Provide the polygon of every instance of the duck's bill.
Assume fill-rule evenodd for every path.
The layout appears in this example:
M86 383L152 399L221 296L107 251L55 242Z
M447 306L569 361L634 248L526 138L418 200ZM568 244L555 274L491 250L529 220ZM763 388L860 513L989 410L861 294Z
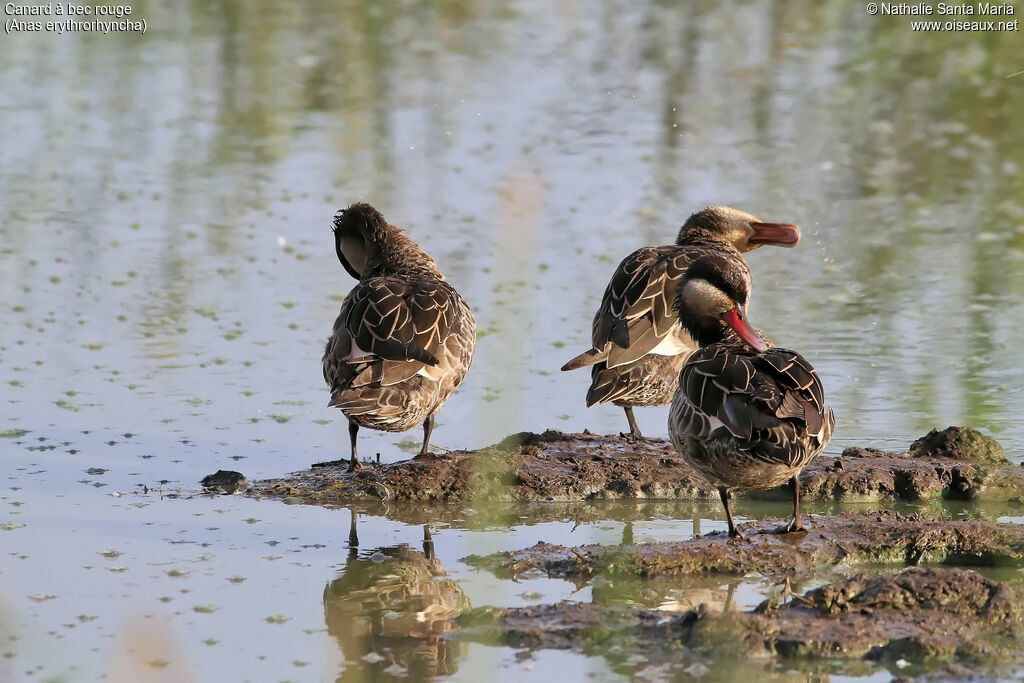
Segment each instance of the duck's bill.
M793 224L785 223L774 223L752 222L749 224L755 233L748 240L751 245L772 245L784 247L793 247L799 242L801 235L799 227Z
M722 316L725 321L737 334L744 342L759 352L767 351L768 346L751 325L747 322L745 313L741 307L737 306L724 314Z

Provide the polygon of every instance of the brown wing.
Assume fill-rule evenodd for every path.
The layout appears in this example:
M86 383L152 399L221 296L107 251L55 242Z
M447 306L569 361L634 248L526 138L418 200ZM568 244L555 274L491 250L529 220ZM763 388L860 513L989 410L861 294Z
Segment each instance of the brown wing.
M425 367L437 365L441 347L451 332L458 305L458 299L453 288L444 281L431 279L415 280L390 277L380 277L366 280L353 289L343 304L332 335L328 342L323 361L324 378L335 392L376 382L383 385L395 384L413 376Z
M739 345L718 344L697 351L680 373L680 390L689 404L680 408L681 423L696 438L708 438L711 431L723 426L736 439L738 447L760 460L792 464L793 458L801 458L808 449L818 452L831 437L834 420L830 409L824 405L821 382L811 365L796 352L775 348L759 354Z
M634 252L621 262L611 278L593 322L592 342L595 350L607 350L608 367L614 367L637 360L655 348L678 323L673 308L678 285L691 259L686 248L677 246L645 247Z
M658 335L664 336L674 321L669 318L672 308L672 302L669 297L674 295L673 281L677 285L689 261L679 246L642 248L632 253L621 262L611 278L594 319L592 340L595 348L601 348L610 341L621 348L629 348L639 335L635 331L630 334L630 325L646 317Z
M643 248L634 252L621 262L612 276L593 321L592 334L593 348L575 357L562 367L563 372L605 361L609 369L637 361L665 342L669 343L658 351L672 354L692 351L697 346L679 324L674 307L680 281L690 263L701 256L714 253L734 259L737 265L749 274L745 261L730 245L675 245Z

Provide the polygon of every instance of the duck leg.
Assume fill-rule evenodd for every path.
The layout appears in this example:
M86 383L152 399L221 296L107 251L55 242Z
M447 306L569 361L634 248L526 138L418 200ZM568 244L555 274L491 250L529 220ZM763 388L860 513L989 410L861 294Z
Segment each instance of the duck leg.
M359 425L350 420L349 425L349 431L351 447L351 455L348 470L351 471L362 469L362 466L359 462L357 456L357 434L359 429Z
M356 448L357 434L359 427L356 423L349 420L349 428L351 452L350 459L347 460L349 472L363 468L362 464L358 461ZM346 460L342 459L315 463L311 466L314 468L340 466L346 464Z
M357 530L357 512L351 508L350 513L349 549L349 560L356 558L358 554L358 546L359 544Z
M748 540L746 536L739 531L735 526L733 519L731 508L731 494L728 488L723 486L719 486L718 490L725 509L728 525L728 530L730 538L738 538L744 540Z
M630 428L630 434L629 438L634 441L640 441L644 439L636 423L633 411L632 406L623 406Z
M423 537L423 551L427 559L434 559L434 546L429 527L426 523L423 527L424 536Z
M424 420L423 425L424 437L422 446L420 452L414 457L418 458L422 457L424 458L432 456L429 450L429 442L434 424L434 416L432 413Z
M736 606L734 598L734 593L738 583L730 582L727 588L727 592L723 608L723 614L733 612Z
M799 481L797 476L793 476L789 482L789 486L792 493L793 501L793 518L789 524L779 529L779 533L787 533L808 530L800 523L799 512Z

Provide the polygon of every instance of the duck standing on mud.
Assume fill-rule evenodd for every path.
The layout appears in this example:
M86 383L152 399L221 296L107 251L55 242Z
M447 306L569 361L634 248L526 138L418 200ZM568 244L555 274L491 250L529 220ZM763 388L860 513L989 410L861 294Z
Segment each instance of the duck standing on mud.
M750 273L741 254L765 244L793 247L800 239L798 226L785 223L766 223L752 215L725 206L713 206L691 215L682 228L674 245L640 248L620 262L607 287L592 326L592 348L569 361L560 370L566 371L592 365L592 381L586 397L587 406L610 401L625 410L632 440L642 439L633 414L633 406L656 406L670 403L678 383L679 372L687 358L698 346L681 326L674 310L674 299L686 267L699 257L713 254L729 260L735 269Z
M831 408L825 405L821 382L812 366L797 352L773 347L748 323L745 310L750 290L749 273L725 257L710 256L697 259L686 271L679 288L677 302L679 321L700 347L690 356L679 375L679 385L673 399L667 428L673 444L691 466L718 490L725 508L730 537L743 537L734 525L730 504L732 490L770 489L789 481L793 499L794 519L779 532L804 531L799 519L799 472L823 450L834 430L834 417Z
M337 255L347 272L360 281L344 300L322 360L323 376L331 391L329 406L341 409L348 419L351 444L350 470L359 469L356 444L359 426L394 432L406 431L422 423L424 432L422 448L416 457L429 457L429 442L435 415L464 378L472 362L476 340L475 319L467 303L447 281L431 257L367 203L357 203L335 214L333 228Z

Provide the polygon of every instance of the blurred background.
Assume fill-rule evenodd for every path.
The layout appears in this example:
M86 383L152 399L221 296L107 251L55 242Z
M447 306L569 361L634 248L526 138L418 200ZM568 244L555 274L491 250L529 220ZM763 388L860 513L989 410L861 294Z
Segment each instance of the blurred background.
M583 406L590 374L557 369L589 344L591 318L616 263L636 247L670 243L687 215L709 204L729 204L770 221L798 222L805 238L794 250L765 249L749 254L755 285L750 318L778 343L801 351L818 369L838 422L830 454L852 444L900 450L933 426L972 425L998 438L1016 463L1024 457L1024 343L1024 139L1017 130L1024 106L1023 48L1020 32L916 33L907 17L868 16L860 3L751 0L743 2L323 1L198 0L178 3L133 2L133 17L147 19L147 34L13 34L0 37L0 369L5 421L0 446L8 487L0 495L0 630L16 637L0 667L4 680L94 680L96 676L194 676L196 680L327 680L370 665L346 659L324 624L325 588L347 567L347 514L237 500L168 501L158 494L190 495L203 475L223 467L267 478L347 455L345 420L329 408L318 361L341 300L354 284L335 258L329 226L334 211L356 200L370 201L428 251L475 310L481 336L472 372L439 416L433 442L448 448L478 448L520 430L623 431L621 409ZM451 604L512 604L522 590L460 570L458 559L484 545L508 550L567 530L564 520L542 530L525 514L521 523L503 520L437 536L437 556L462 584ZM360 451L391 463L418 449L419 436L362 431ZM475 646L448 651L439 675L491 674L492 658ZM664 511L637 515L637 540L693 532ZM136 623L156 622L175 651L139 660ZM419 526L377 517L375 546L417 541ZM644 434L665 437L667 408L636 411ZM581 665L552 655L543 666L618 676L591 658ZM621 525L596 523L572 542L619 537ZM570 596L570 588L538 581L546 600ZM269 542L284 543L301 567L265 558L286 555ZM249 571L260 580L224 582ZM54 638L70 644L52 658ZM261 644L288 643L288 654Z

